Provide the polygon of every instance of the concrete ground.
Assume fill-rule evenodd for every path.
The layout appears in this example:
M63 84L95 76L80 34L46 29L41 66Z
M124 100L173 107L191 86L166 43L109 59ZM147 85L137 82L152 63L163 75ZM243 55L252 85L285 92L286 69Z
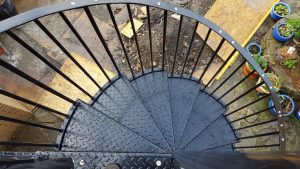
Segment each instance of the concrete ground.
M96 36L88 23L85 15L82 10L77 10L65 13L81 34L90 39L88 44L97 55L107 70L114 71L110 61L101 56L106 55ZM17 29L27 37L29 42L35 44L37 48L42 48L42 50L59 68L66 59L54 44L45 40L45 36L34 24L30 23ZM105 8L100 6L90 8L97 22L104 34L110 48L115 56L120 56L117 60L119 65L123 65L122 70L128 75L130 74L124 56L115 36L110 36L113 29L107 12ZM57 15L53 15L41 20L64 45L70 50L90 59L88 54L75 39L74 35L70 31L66 25L60 23L62 22ZM57 133L50 133L43 130L34 129L30 127L24 127L15 133L14 141L23 140L34 142L36 141L43 142L55 142ZM33 57L23 56L24 50L10 41L6 35L2 35L0 42L9 52L13 53L14 58L8 61L22 63L23 68L27 70L26 64L32 64ZM300 140L300 124L294 118L290 118L287 129L288 141L288 150L300 150L300 143L296 140ZM202 15L206 13L214 2L214 0L188 0L184 7L192 10ZM162 25L161 19L162 15L161 11L152 11L156 22L152 23L154 47L159 48L161 43ZM20 13L34 8L48 4L61 2L65 0L49 0L37 3L33 0L26 1L27 3L21 0L15 0ZM38 123L51 125L56 127L61 126L62 120L54 116L48 117L43 110L41 114L35 113L31 120ZM174 51L177 33L178 20L170 19L167 26L168 34L167 36L170 40L166 43L174 45L166 46L168 51ZM276 131L277 129L277 123L272 123L241 131L239 135L250 135ZM244 140L238 146L253 145L260 145L278 143L278 136L271 137L262 137L254 139ZM264 100L239 112L229 117L232 120L263 109L267 107L267 100ZM268 120L274 118L269 112L265 112L260 115L234 124L235 127L245 126ZM229 101L254 85L257 81L248 79L225 97L224 100ZM132 40L128 39L124 39L126 48L130 51L130 58L133 63L133 67L135 71L140 71L140 67L136 53L136 49ZM147 31L145 24L138 33L140 45L141 43L142 54L149 52L148 46ZM41 71L44 73L35 75L46 83L52 79L53 74L48 72L48 69L39 64L35 64L30 67L36 67L37 71ZM192 23L185 19L182 31L182 39L181 47L186 46L187 40L191 35L191 31ZM116 19L119 24L128 21L128 16L123 13L127 12L123 5L113 6L116 13ZM254 91L231 106L228 112L241 106L259 97ZM274 23L274 22L268 18L252 39L257 42ZM223 89L216 94L221 94L235 84L245 76L239 71L229 82L225 84ZM201 38L197 37L189 59L190 62L194 61L197 55L197 50L202 42ZM208 62L211 51L208 47L206 47L198 66L205 66ZM230 68L220 80L215 82L209 90L214 89L235 67L242 60L239 58L235 65ZM182 68L183 59L187 49L182 50L178 56L178 65L176 72L179 72ZM161 54L160 50L154 53L156 66L161 64L159 59ZM149 59L144 59L145 67L148 69L150 64ZM190 73L193 65L188 63L186 73ZM173 62L172 57L167 62L167 68ZM178 4L177 0L170 1L164 0L168 2ZM268 150L274 151L278 150L278 148L268 148ZM265 151L266 149L256 149L253 151ZM174 53L169 52L170 57L174 55ZM220 63L220 58L215 61ZM289 0L290 3L297 0ZM33 149L25 149L26 152ZM137 10L139 8L134 8L133 11ZM7 76L12 76L8 73Z

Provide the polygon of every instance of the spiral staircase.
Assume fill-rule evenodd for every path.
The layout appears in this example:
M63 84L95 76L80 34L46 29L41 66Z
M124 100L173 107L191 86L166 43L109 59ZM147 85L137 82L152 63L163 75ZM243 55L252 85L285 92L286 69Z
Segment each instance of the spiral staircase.
M1 116L0 120L13 123L31 126L57 132L57 139L55 143L33 142L18 142L7 140L0 141L0 145L14 147L31 147L35 151L27 152L0 152L0 160L9 160L14 159L23 160L29 159L42 160L60 158L72 158L75 168L102 168L111 164L116 164L123 168L196 168L205 163L205 159L222 154L228 156L237 151L244 151L262 149L271 147L280 152L285 150L285 138L283 130L284 122L276 93L265 74L248 53L225 32L217 26L200 16L190 11L164 3L156 1L124 0L79 0L47 7L39 8L2 21L0 25L0 32L5 33L69 82L88 97L90 101L84 101L79 97L75 99L71 98L63 92L55 90L32 76L9 63L1 59L0 65L11 72L68 103L72 104L71 110L67 113L18 95L1 88L0 93L6 96L46 111L64 119L64 123L58 128L52 126L39 124L13 118ZM38 51L19 36L13 28L28 23L35 23L47 36L85 75L98 89L96 94L92 95L88 88L84 88L42 56ZM39 19L45 16L58 14L90 55L108 82L101 86L85 67L80 64L67 49L47 28ZM63 12L82 9L86 14L114 69L115 77L110 77L97 58ZM112 53L89 8L96 5L102 5L107 8L128 68L122 71L117 56ZM130 22L133 28L134 40L137 49L138 63L141 67L140 71L132 68L134 64L130 61L128 52L111 8L114 4L126 4ZM233 124L269 111L269 107L250 114L245 114L234 119L231 116L268 98L273 98L278 117L249 125L237 127ZM130 8L134 5L146 6L148 22L146 26L149 39L149 53L144 55L145 51L141 49ZM153 9L163 11L161 54L159 68L153 65L154 52L161 49L155 49L152 40L151 21ZM167 64L167 26L170 12L180 14L178 33L174 46L175 52L171 64ZM193 20L194 24L189 46L183 58L176 55L179 50L179 38L184 17ZM210 58L198 78L194 75L207 42L213 33L221 37L218 47L210 53ZM234 48L232 53L218 69L213 71L213 75L204 85L203 80L217 56L219 51L226 44ZM198 57L191 62L188 58L195 40L196 31L200 23L209 28L200 46ZM258 73L264 82L252 86L226 100L222 98L246 81L254 72ZM276 131L244 136L240 131L274 122L278 125ZM266 136L274 136L275 140L273 144L239 146L237 143ZM255 69L252 73L226 88L234 76L242 76L238 73L247 61ZM244 97L264 83L269 89L270 94L250 99ZM233 57L235 53L239 53L240 57L218 82L213 81ZM245 104L234 109L230 106L246 98ZM178 72L177 60L184 60L183 65ZM143 57L150 58L150 64L146 65ZM189 73L186 67L190 64L194 68ZM223 167L236 168L233 163ZM242 156L234 156L236 160Z

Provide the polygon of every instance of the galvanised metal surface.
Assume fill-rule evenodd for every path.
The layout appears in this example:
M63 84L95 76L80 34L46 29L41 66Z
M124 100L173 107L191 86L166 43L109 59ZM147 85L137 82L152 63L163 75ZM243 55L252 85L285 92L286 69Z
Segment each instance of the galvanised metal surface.
M212 148L230 144L235 142L237 141L235 135L227 121L224 116L220 116L217 120L212 123L209 127L204 130L193 139L186 145L182 148L182 150L189 151L199 151Z
M132 86L131 85L127 78L123 77L118 80L105 91L98 99L93 106L95 108L129 128L133 131L165 150L168 151L170 150L170 147L153 119L150 114L147 110Z
M99 111L81 102L67 128L66 134L63 141L62 147L62 151L91 151L114 152L151 152L162 153L163 151L158 147L132 131L113 119Z
M178 147L179 143L189 116L198 93L200 89L200 87L199 83L187 79L177 78L169 78L168 80L169 86L170 98L170 102L172 115L174 134L175 142L175 146Z
M185 129L180 142L180 147L184 146L186 144L199 134L205 129L222 114L226 111L223 105L218 102L212 97L205 93L200 91L198 94L193 106L192 110L189 116L188 120L185 125Z
M120 165L122 169L168 169L172 168L172 154L152 154L142 153L144 154L136 153L112 153L90 152L43 152L29 153L23 152L25 153L0 153L0 160L4 158L15 159L27 159L44 160L56 158L72 158L76 169L102 169L109 164L116 163Z
M170 104L169 88L168 83L168 76L166 71L161 71L159 72L154 72L140 77L131 82L132 86L134 87L145 106L153 118L162 133L168 142L170 146L174 149L174 140L172 120Z

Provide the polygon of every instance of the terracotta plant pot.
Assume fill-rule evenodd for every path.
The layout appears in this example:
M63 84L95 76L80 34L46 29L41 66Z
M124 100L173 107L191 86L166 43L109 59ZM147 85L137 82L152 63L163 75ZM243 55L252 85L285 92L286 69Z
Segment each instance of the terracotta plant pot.
M250 67L250 66L247 61L246 63L243 67L243 73L246 77L247 76L253 71ZM256 72L255 72L250 76L249 77L250 79L254 79L258 77L260 75ZM266 67L264 70L265 73L266 69Z
M267 91L263 86L267 86L264 84L260 86L261 87L256 88L256 90L258 93L265 94L269 94L270 93L268 89ZM260 77L257 82L256 84L259 84L262 80L262 78Z

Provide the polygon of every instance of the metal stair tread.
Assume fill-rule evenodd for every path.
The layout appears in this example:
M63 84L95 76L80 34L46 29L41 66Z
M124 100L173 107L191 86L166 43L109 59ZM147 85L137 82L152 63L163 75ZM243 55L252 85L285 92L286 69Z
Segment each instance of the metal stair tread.
M224 113L226 109L224 107L221 103L217 102L214 98L202 91L201 90L198 94L193 106L192 110L187 121L183 135L182 135L180 144L179 148L180 148L189 142L206 128L222 114Z
M164 152L163 150L148 141L144 138L112 119L106 115L87 105L80 101L80 104L74 113L75 113L69 124L63 143L62 151L96 151L119 152L153 152L160 153Z
M168 76L166 71L159 71L144 75L132 81L131 83L134 88L137 92L144 104L147 109L150 113L156 123L171 147L174 148L174 142L173 129L171 112L170 103L169 89L168 82Z
M193 105L193 104L200 89L200 87L199 83L187 79L179 78L169 78L168 83L169 81L170 99L173 125L174 131L175 144L176 148L178 146L185 127L185 125L188 119L188 117L192 109Z
M169 145L156 124L150 114L147 110L144 105L127 78L123 76L112 84L107 90L105 90L95 103L93 107L100 111L119 122L158 146L167 151L171 150L170 149Z
M224 116L220 116L217 120L212 123L208 128L204 130L183 148L182 150L193 151L199 151L212 148L230 144L236 142L236 138L234 132Z
M116 153L94 152L37 152L33 153L23 152L16 153L10 152L0 152L0 157L11 158L17 159L26 157L31 159L44 160L55 158L72 158L75 168L100 169L104 168L106 165L114 163L115 164L119 164L122 168L126 169L135 168L156 168L156 161L159 160L162 166L168 166L171 168L171 162L172 154L158 154L152 153L154 154L142 153Z

